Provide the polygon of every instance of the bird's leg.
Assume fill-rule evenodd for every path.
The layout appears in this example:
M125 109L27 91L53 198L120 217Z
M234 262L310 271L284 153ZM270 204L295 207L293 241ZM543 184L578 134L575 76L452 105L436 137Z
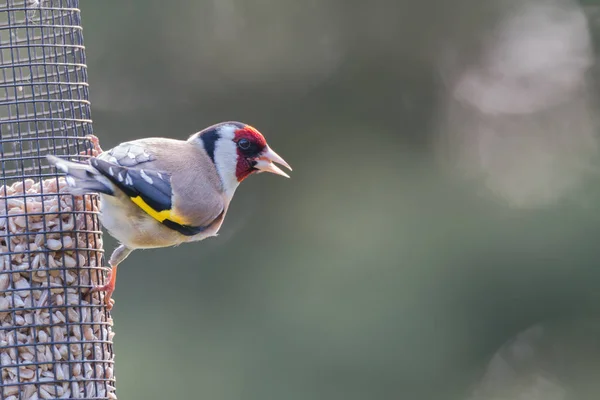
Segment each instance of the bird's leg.
M90 140L93 146L94 147L90 150L85 150L81 152L80 151L80 155L92 155L90 156L95 157L97 156L103 152L102 148L100 146L98 137L92 134L84 136L86 139Z
M110 258L109 262L111 269L108 274L108 283L104 285L92 288L91 292L102 291L106 292L104 298L105 303L108 310L111 310L114 304L114 300L112 298L112 293L114 292L115 288L117 272L117 267L133 250L121 244L117 249L114 250Z
M108 273L108 283L104 285L100 286L96 286L91 290L92 292L101 291L105 292L104 298L107 309L111 310L114 304L114 299L112 299L112 294L115 288L117 271L118 264L113 266L111 263L111 269Z

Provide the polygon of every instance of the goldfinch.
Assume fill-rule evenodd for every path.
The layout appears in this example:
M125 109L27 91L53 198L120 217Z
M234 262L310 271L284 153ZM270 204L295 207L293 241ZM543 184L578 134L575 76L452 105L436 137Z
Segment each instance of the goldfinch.
M49 162L67 175L66 179L70 194L98 193L100 197L100 221L111 236L121 243L113 252L109 260L110 269L107 285L94 287L92 291L105 291L105 304L110 310L113 305L112 294L115 287L118 266L133 250L174 246L182 243L199 241L217 234L222 224L233 196L239 184L253 173L268 172L290 178L274 162L292 170L286 161L269 147L263 135L256 129L244 123L232 121L214 125L192 135L186 141L161 137L147 138L125 142L107 151L102 151L96 138L92 136L95 149L92 156L84 162L67 161L52 155L46 156Z

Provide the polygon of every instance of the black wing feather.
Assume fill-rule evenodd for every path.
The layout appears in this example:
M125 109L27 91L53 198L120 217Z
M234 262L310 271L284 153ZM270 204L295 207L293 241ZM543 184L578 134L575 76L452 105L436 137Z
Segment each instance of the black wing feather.
M95 158L90 159L91 165L100 172L128 196L133 197L139 196L151 207L157 211L170 210L172 207L172 188L170 182L170 175L166 173L152 170L128 168L120 165Z

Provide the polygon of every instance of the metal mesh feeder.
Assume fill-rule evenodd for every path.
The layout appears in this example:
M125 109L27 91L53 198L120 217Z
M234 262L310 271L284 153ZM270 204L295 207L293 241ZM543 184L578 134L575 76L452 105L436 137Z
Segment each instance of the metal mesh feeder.
M90 288L104 280L107 268L102 268L102 235L98 219L98 196L73 196L65 193L66 180L48 165L45 156L50 154L83 160L92 154L90 141L86 138L92 131L82 30L77 0L0 0L0 371L0 400L67 399L116 399L114 386L111 318L102 301L102 294L90 293Z

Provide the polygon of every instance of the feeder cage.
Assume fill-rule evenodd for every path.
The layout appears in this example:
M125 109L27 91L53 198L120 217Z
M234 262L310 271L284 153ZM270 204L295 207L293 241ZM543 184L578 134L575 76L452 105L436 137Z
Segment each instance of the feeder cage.
M106 279L106 269L102 267L103 256L101 231L98 220L98 199L96 195L73 196L65 192L65 178L47 163L46 154L52 154L75 160L90 158L92 146L87 136L92 133L85 56L78 0L0 0L0 368L0 400L56 399L115 399L111 319L100 293L90 293L90 288Z

